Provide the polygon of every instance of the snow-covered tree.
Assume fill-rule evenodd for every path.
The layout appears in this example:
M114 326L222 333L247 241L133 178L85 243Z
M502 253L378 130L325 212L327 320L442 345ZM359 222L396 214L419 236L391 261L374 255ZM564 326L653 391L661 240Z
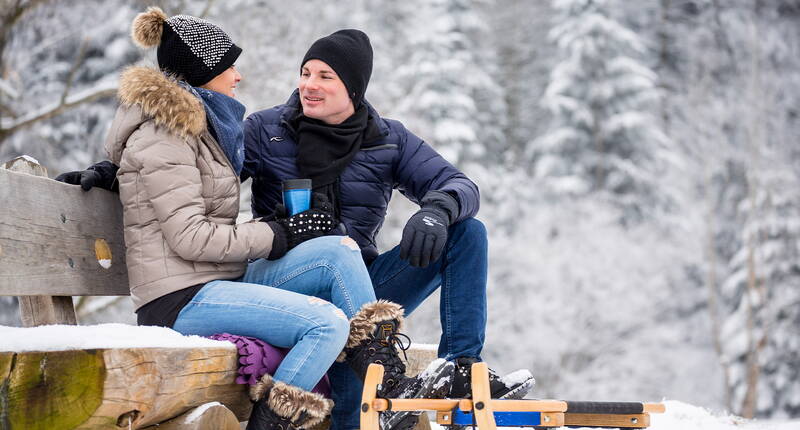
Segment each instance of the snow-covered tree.
M397 77L406 92L397 111L408 127L419 134L453 164L481 159L500 160L506 145L501 126L505 118L502 92L489 71L492 57L489 48L484 48L486 27L478 15L474 0L431 0L418 3L414 18L405 32L410 54L397 70Z
M543 101L553 114L553 123L548 133L533 142L530 151L539 158L536 166L537 176L550 178L550 182L556 191L583 194L594 192L607 192L625 208L638 212L659 198L656 186L665 138L651 112L657 99L656 76L639 58L646 52L639 36L612 18L608 11L617 3L611 0L555 0L556 22L549 35L558 46L560 61L553 70Z

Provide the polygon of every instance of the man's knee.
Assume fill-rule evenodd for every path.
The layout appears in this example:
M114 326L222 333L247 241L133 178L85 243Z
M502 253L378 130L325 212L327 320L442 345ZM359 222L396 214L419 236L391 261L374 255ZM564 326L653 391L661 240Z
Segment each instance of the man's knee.
M463 236L474 238L487 238L487 231L485 226L481 221L474 218L468 218L454 224L450 228L450 234L452 237Z

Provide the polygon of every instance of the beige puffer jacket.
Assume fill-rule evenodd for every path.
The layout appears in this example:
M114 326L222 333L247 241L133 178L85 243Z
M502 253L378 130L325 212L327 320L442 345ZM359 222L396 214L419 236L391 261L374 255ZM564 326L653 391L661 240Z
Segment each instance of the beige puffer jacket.
M121 103L106 141L106 149L112 161L120 167L118 174L120 196L123 206L125 244L131 296L137 309L154 299L186 287L219 279L233 279L244 274L247 259L266 257L271 250L273 234L267 223L253 222L235 225L239 207L239 180L220 146L207 130L204 107L199 99L157 70L143 67L133 67L123 72L118 95Z

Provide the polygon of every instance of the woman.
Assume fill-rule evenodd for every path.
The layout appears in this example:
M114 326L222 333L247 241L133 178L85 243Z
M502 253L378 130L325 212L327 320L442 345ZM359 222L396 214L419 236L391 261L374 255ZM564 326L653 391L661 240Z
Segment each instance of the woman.
M241 51L221 29L206 21L183 14L169 18L157 7L135 17L132 29L133 40L144 48L157 46L159 70L136 66L125 71L120 79L120 105L105 146L113 162L120 167L117 175L123 208L129 282L140 324L169 326L184 334L209 335L222 332L255 337L273 345L292 348L271 378L268 374L252 392L256 402L247 429L310 428L329 414L333 402L310 391L346 346L350 365L362 367L378 359L367 357L374 353L378 323L399 323L403 309L387 302L377 302L358 248L350 238L339 236L320 237L332 226L331 208L324 199L317 199L314 209L293 216L235 224L239 205L239 177L244 159L241 123L245 108L233 98L241 76L233 65ZM452 365L439 364L427 379L402 379L403 386L432 385L452 374ZM392 338L376 348L386 362L398 361ZM310 229L303 220L313 219Z

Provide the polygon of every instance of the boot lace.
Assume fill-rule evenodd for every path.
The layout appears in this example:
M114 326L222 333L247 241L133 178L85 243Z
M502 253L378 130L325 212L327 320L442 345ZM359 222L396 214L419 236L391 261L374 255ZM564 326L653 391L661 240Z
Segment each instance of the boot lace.
M383 365L385 370L384 383L390 388L395 386L401 379L405 377L405 365L397 353L398 348L402 352L406 363L408 360L406 352L410 347L411 343L410 338L405 334L393 332L386 337L384 341L376 339L377 348L370 348L370 355L379 357L372 362ZM404 338L406 343L402 342Z

